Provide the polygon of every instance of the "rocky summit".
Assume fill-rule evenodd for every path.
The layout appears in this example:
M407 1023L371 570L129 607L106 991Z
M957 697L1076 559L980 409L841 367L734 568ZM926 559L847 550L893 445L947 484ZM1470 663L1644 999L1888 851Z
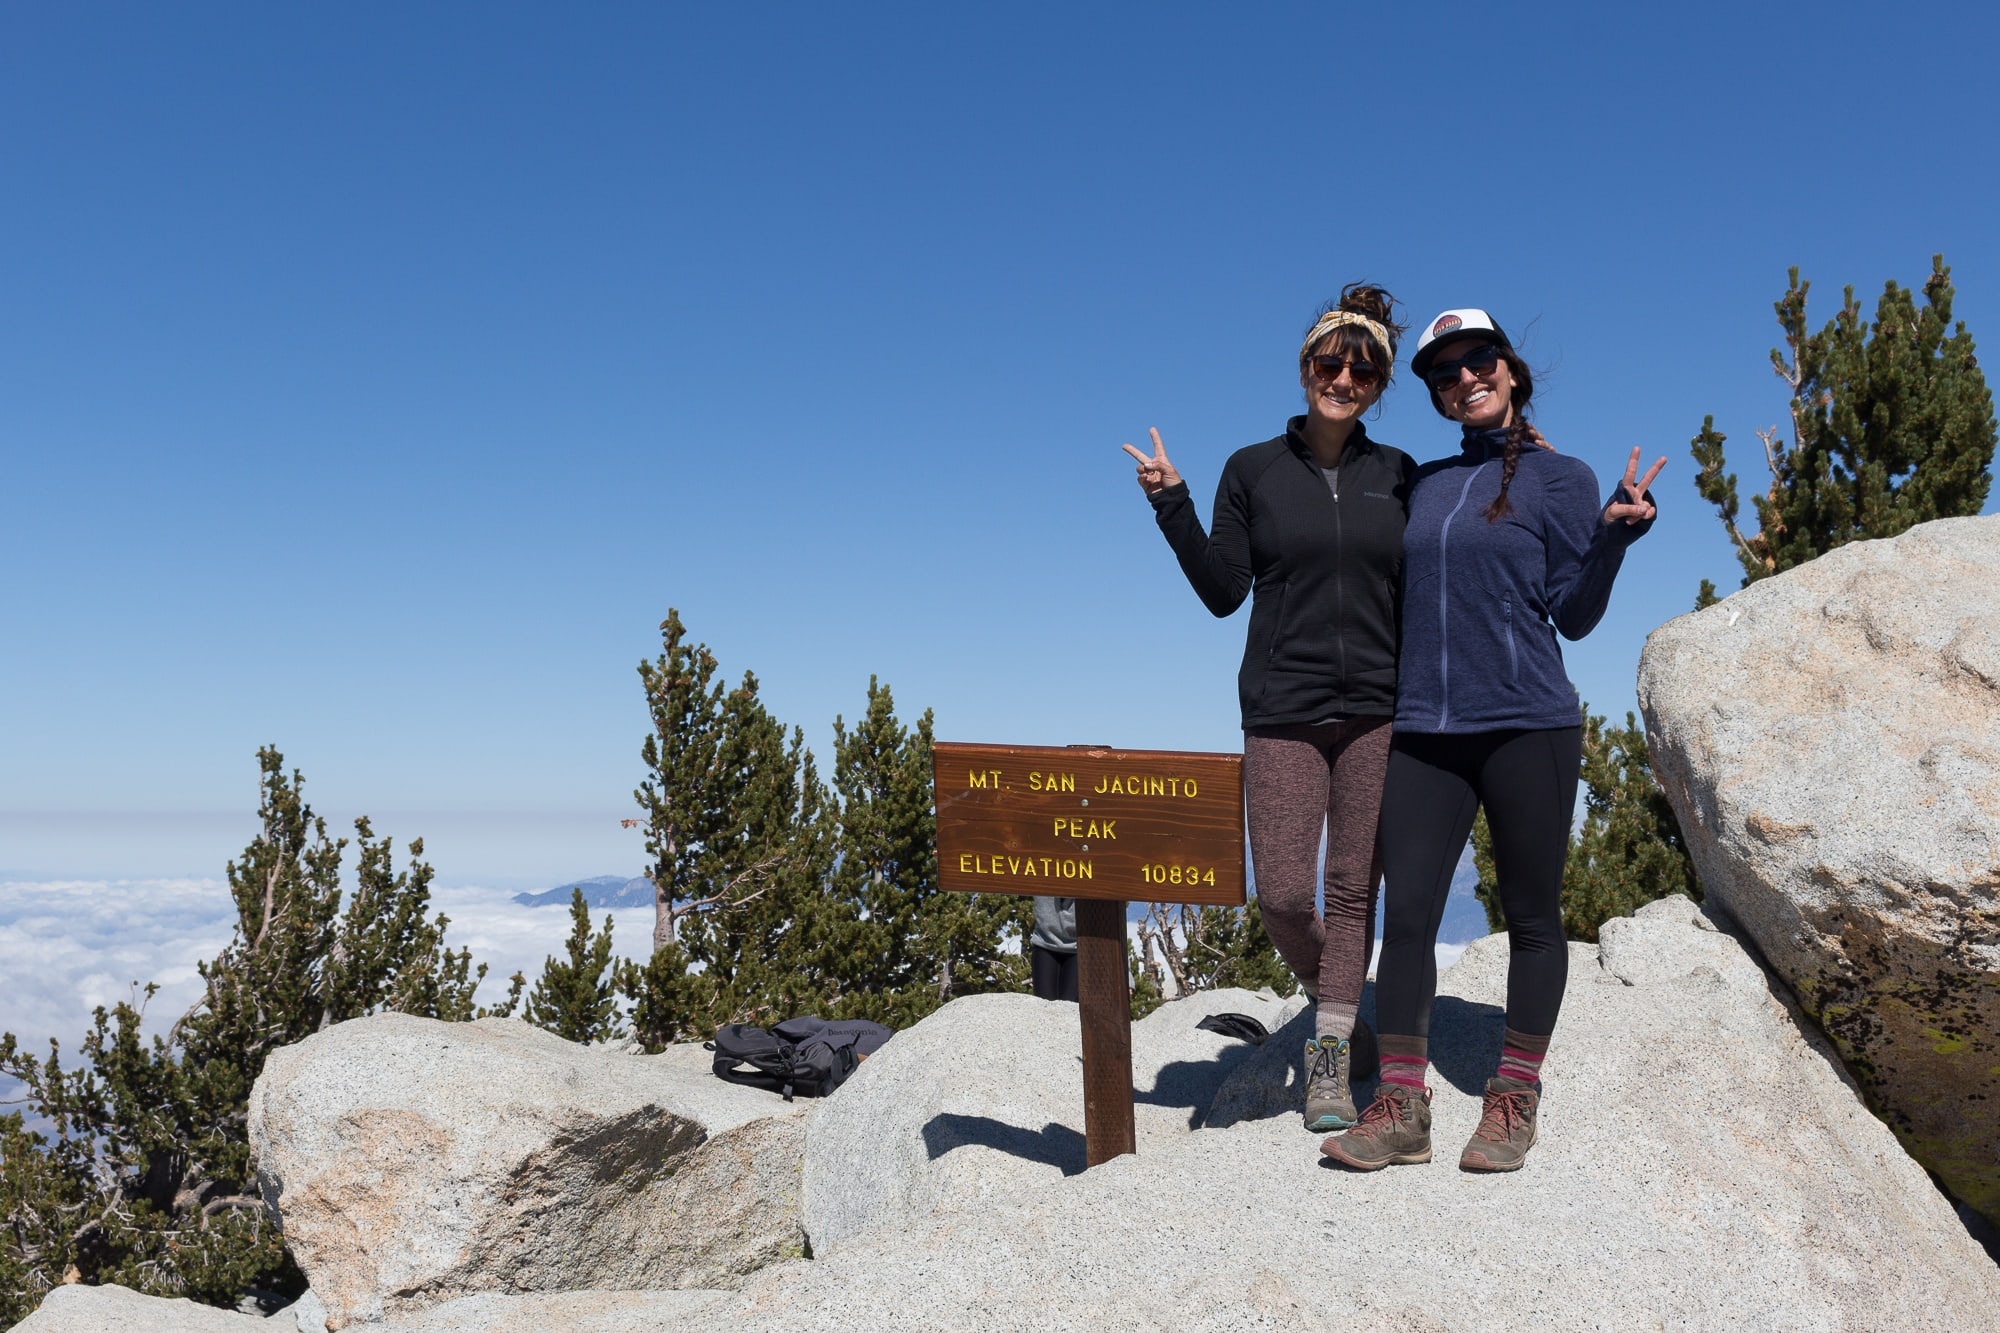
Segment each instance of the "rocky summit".
M547 1330L1551 1328L2000 1329L2000 1270L1856 1091L1834 1054L1752 953L1693 904L1675 897L1605 926L1600 946L1574 945L1566 1006L1547 1070L1540 1140L1520 1173L1485 1177L1456 1169L1501 1038L1507 937L1488 936L1443 975L1433 1028L1436 1160L1362 1176L1331 1166L1298 1119L1307 1018L1296 1000L1216 991L1164 1006L1134 1027L1139 1152L1083 1170L1080 1047L1075 1008L1012 995L959 999L892 1040L834 1095L813 1107L715 1083L697 1047L650 1056L571 1046L510 1024L447 1025L376 1017L338 1026L293 1049L257 1089L269 1189L315 1290L274 1320L309 1329ZM201 1311L211 1324L175 1323L190 1307L110 1290L64 1290L21 1329L251 1327L251 1316ZM1258 1047L1195 1027L1218 1009L1250 1013L1278 1030ZM676 1258L698 1214L732 1259ZM778 1129L748 1151L726 1143L761 1123L736 1093ZM621 1143L612 1126L645 1126L646 1153ZM699 1196L672 1183L694 1169L707 1172ZM798 1252L759 1239L797 1227ZM789 1212L778 1178L796 1183L796 1212ZM617 1245L598 1245L592 1229L608 1223ZM617 1247L645 1254L612 1270Z
M1660 628L1647 640L1638 684L1655 771L1679 818L1707 898L1743 930L1829 1036L1866 1095L1914 1157L1971 1207L2000 1223L2000 517L1932 521L1892 539L1852 543Z

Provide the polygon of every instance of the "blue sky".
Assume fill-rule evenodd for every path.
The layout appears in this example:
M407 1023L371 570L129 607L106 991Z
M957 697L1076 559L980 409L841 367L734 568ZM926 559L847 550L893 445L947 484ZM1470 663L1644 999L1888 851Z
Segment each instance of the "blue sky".
M1539 424L1610 484L1632 444L1668 457L1659 526L1628 560L1609 616L1567 659L1587 700L1622 714L1645 633L1690 607L1698 579L1737 582L1721 527L1693 493L1687 443L1708 411L1730 435L1745 494L1760 486L1753 429L1783 420L1786 400L1766 361L1787 265L1813 279L1816 324L1851 282L1870 308L1885 278L1916 285L1944 251L1974 335L2000 336L1989 12L1947 6L1379 7L1286 7L478 5L8 6L0 16L0 274L0 878L214 875L248 835L260 743L280 745L323 810L427 841L441 881L520 885L640 868L629 815L645 716L634 670L670 606L828 760L832 718L859 712L871 673L949 739L1234 749L1242 619L1212 621L1182 581L1117 448L1157 425L1205 511L1223 460L1297 411L1296 340L1320 303L1356 277L1387 284L1417 322L1447 305L1491 308L1539 369ZM1455 446L1419 389L1398 384L1371 432L1424 458Z

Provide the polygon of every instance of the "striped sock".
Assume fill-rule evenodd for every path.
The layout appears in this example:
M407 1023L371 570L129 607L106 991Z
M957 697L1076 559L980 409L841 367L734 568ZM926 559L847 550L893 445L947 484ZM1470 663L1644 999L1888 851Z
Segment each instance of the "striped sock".
M1420 1093L1426 1088L1424 1078L1427 1066L1427 1038L1421 1037L1381 1034L1378 1041L1381 1071L1379 1080L1384 1084L1394 1083Z
M1541 1068L1551 1039L1549 1035L1532 1036L1507 1027L1504 1032L1502 1053L1495 1076L1533 1085L1539 1083Z

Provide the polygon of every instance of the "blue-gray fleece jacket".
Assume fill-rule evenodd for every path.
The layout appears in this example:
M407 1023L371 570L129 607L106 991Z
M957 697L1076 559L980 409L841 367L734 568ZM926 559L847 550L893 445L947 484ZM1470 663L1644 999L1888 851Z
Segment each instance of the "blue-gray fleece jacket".
M1579 724L1580 700L1564 669L1556 634L1581 640L1603 615L1625 549L1652 525L1604 524L1598 482L1589 466L1575 457L1526 447L1508 492L1512 512L1489 524L1484 512L1500 491L1504 431L1466 432L1459 455L1426 464L1418 472L1405 533L1402 636L1395 727L1398 732L1462 733L1570 727Z

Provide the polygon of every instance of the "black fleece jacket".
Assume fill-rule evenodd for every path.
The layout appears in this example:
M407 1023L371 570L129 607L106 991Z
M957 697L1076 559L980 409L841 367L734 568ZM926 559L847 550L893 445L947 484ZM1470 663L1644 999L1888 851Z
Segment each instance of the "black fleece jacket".
M1404 528L1416 466L1407 454L1369 439L1359 424L1344 449L1333 484L1323 475L1303 438L1304 417L1294 417L1283 436L1236 451L1225 465L1215 503L1211 532L1204 532L1184 483L1152 497L1158 523L1194 590L1214 616L1228 616L1252 594L1251 621L1238 680L1243 727L1323 721L1336 716L1394 716L1396 696L1399 594Z

